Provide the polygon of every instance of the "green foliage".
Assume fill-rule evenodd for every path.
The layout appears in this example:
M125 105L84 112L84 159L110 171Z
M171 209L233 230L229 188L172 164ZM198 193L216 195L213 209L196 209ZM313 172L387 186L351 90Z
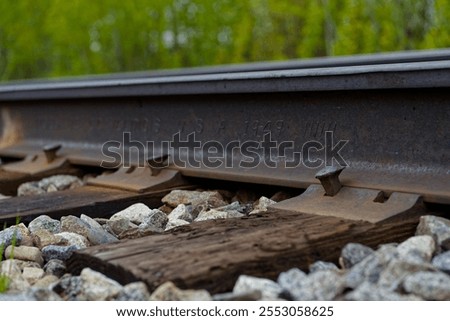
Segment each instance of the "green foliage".
M10 280L8 276L6 275L0 274L0 293L3 293L7 291L9 287ZM2 261L4 250L4 244L1 244L0 247L0 264Z
M78 0L69 1L57 0L2 0L0 4L0 80L142 70L231 63L266 60L278 60L307 57L446 47L450 46L450 2L446 0L212 0L135 0L131 1L107 0L98 1Z
M0 293L3 293L7 291L9 287L11 279L7 276L9 275L0 274ZM17 228L14 233L11 242L12 249L10 254L9 257L10 260L14 259L14 250L17 244ZM2 262L5 249L5 244L0 244L0 263ZM20 217L16 217L16 224L17 226L20 222ZM6 227L6 223L3 228L5 229Z
M9 286L10 281L9 277L0 273L0 293L6 292ZM3 259L3 256L5 248L5 244L0 244L0 265Z

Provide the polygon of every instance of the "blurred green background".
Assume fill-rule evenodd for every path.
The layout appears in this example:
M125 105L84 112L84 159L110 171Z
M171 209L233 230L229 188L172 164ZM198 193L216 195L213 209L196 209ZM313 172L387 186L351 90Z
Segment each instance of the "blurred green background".
M53 0L0 0L0 80L50 77L222 64L310 57L418 49L450 47L450 0L444 0L217 0Z

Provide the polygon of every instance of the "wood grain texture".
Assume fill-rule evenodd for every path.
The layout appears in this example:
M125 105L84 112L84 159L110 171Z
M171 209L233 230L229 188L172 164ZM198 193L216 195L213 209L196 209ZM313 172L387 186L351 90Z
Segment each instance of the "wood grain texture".
M136 193L113 189L88 186L85 186L75 189L30 196L16 197L5 199L0 201L0 223L9 222L13 223L17 217L21 217L21 221L27 222L40 215L44 214L56 218L67 215L71 215L80 216L82 213L92 217L107 217L135 203L140 202L145 204L152 208L157 207L161 205L161 198L168 193L168 190L143 193Z
M0 169L0 193L7 195L14 195L17 193L17 189L19 185L30 180L32 175L21 173L5 171Z
M276 279L279 273L293 267L298 267L307 271L309 265L317 260L337 261L341 248L349 242L358 242L374 247L381 243L401 241L413 234L419 218L414 217L399 223L374 224L361 221L353 221L330 217L296 214L279 211L275 211L261 215L238 219L232 219L197 222L187 226L182 226L160 235L154 235L132 240L89 248L75 253L70 260L68 266L71 272L76 274L86 267L95 269L124 284L138 280L144 281L151 291L169 279L182 288L204 288L214 294L231 290L238 276L244 274Z

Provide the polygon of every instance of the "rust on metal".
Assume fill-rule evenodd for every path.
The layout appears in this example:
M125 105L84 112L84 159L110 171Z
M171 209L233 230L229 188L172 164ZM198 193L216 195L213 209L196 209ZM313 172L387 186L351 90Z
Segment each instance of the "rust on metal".
M425 213L425 209L420 195L396 192L392 193L388 199L380 203L380 195L383 195L382 191L377 190L343 187L337 194L332 197L325 195L325 189L320 185L312 184L305 192L298 196L278 203L270 206L274 209L288 211L303 214L311 214L325 216L332 216L352 220L361 220L376 223L391 220L397 220L403 218L408 215L414 217Z
M394 192L386 198L386 194L382 191L378 190L347 187L343 187L339 179L339 174L343 171L344 167L329 166L324 168L318 172L315 177L320 181L321 185L313 184L308 187L305 192L298 196L270 206L274 209L293 212L301 214L309 214L325 216L333 216L353 220L364 220L372 223L376 223L388 220L397 220L407 215L414 216L425 213L425 208L421 196L417 194Z
M343 171L344 167L338 167L333 166L329 167L325 167L317 173L315 177L319 179L324 189L327 196L332 196L336 195L339 191L341 189L342 185L339 179L339 174Z
M450 204L449 153L448 145L450 110L450 56L448 52L425 52L406 57L402 54L384 64L380 56L366 57L356 67L352 57L344 58L334 65L311 61L301 67L295 64L283 69L247 66L235 72L180 73L150 77L97 79L61 82L39 82L1 85L0 90L1 129L3 134L0 156L25 158L22 165L14 164L1 166L6 171L20 169L42 171L44 166L57 166L60 156L48 163L41 146L57 142L63 145L59 153L73 166L100 166L105 159L104 150L106 142L117 141L132 166L138 166L146 155L169 155L174 159L185 152L169 148L178 138L190 160L200 160L200 164L189 162L182 166L172 162L168 169L178 171L182 176L265 184L305 189L316 182L316 169L328 163L323 156L339 149L348 167L339 177L342 186L390 193L397 192L421 195L426 203ZM98 179L109 186L134 190L145 189L137 176L138 171L134 174L123 170L109 179ZM213 167L205 164L209 150L197 148L211 142L222 147L225 153ZM249 154L242 146L249 143L260 144L250 154L258 161L248 168L241 165ZM275 156L265 154L273 142L277 147L292 145ZM296 158L312 142L318 155ZM152 176L157 180L159 168L141 170L144 177ZM309 165L304 160L319 159L325 163ZM334 198L340 194L336 188L326 192ZM15 125L19 136L11 135ZM116 166L125 166L121 160L116 160ZM129 140L123 140L127 132Z
M17 119L12 117L11 113L9 108L5 106L1 108L0 117L1 122L0 123L0 148L2 148L13 145L19 142L23 139L23 132L22 127L20 123Z
M158 157L153 157L148 159L147 162L148 165L151 169L152 176L155 176L159 174L163 168L167 168L169 164L169 154L165 154Z
M70 164L64 156L59 156L55 153L61 148L61 145L52 145L43 147L41 152L34 154L26 156L23 160L2 165L2 170L6 171L26 174L33 175L50 175L56 172L63 172L69 168Z
M122 167L112 174L105 174L92 178L88 179L88 185L105 187L125 190L140 193L154 190L180 187L187 184L186 180L184 180L179 171L167 169L159 170L156 174L153 169L148 166L142 167L133 167Z
M44 146L43 151L47 160L47 164L48 162L49 164L53 162L57 156L57 151L63 146L60 144L51 144L53 145L48 145Z

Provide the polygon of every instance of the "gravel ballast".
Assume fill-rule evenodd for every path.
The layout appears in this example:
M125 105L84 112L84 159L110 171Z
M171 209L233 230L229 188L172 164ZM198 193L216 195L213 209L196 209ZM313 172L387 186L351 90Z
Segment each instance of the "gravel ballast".
M358 243L349 243L340 250L339 262L316 261L311 264L308 271L303 271L295 267L278 275L277 281L243 274L238 277L231 292L212 295L205 290L181 289L171 282L163 283L151 294L144 283L138 282L122 285L102 274L88 268L83 269L80 275L67 274L66 263L74 251L98 244L106 244L157 233L170 233L171 229L205 220L225 219L243 217L267 211L267 207L275 202L270 197L253 197L250 203L241 202L243 195L223 194L218 191L176 191L171 192L162 199L164 205L160 208L150 208L142 203L137 203L119 211L108 219L93 219L81 213L77 216L64 216L59 221L44 215L36 218L26 226L22 223L0 231L0 245L3 245L4 251L0 267L1 274L10 278L10 286L7 292L0 294L0 300L121 300L303 300L450 300L450 253L449 249L450 221L444 218L430 215L421 218L415 235L399 244L386 244L374 249Z

